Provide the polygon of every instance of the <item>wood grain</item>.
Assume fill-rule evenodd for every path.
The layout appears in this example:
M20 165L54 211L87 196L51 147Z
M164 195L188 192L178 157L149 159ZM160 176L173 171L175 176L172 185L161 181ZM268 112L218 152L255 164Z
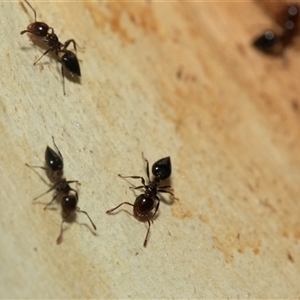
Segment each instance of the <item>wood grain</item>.
M28 36L19 34L33 19L31 11L20 2L0 2L1 77L0 112L1 161L0 252L0 298L172 298L299 298L300 254L300 190L299 49L290 47L283 58L265 57L250 46L252 38L273 24L271 16L256 3L214 2L32 2L39 19L54 27L62 42L73 37L81 47L77 54L81 64L82 78L80 84L66 79L66 96L63 96L60 66L52 56L46 56L37 66L32 64L44 51L29 40ZM141 155L142 150L151 163L167 155L172 157L173 170L171 183L179 200L171 204L168 197L161 203L159 214L153 224L147 248L142 247L148 225L133 218L129 207L114 215L106 215L105 211L123 201L134 201L135 197L127 182L117 177L118 173L129 175L146 175ZM59 233L61 214L59 206L43 211L43 204L51 200L51 193L32 204L32 199L48 188L25 164L43 165L46 145L52 146L52 134L64 157L66 178L81 181L79 207L88 211L98 228L95 234L85 215L78 214L75 220L66 224L62 244L57 246L55 241Z

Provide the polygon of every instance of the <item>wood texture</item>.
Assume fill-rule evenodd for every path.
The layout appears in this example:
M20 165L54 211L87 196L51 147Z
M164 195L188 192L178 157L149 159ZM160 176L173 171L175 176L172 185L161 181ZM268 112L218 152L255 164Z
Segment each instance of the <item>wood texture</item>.
M0 136L1 140L0 273L0 298L157 298L300 298L300 256L300 192L299 49L293 47L287 50L283 58L267 57L255 51L250 45L252 38L264 29L272 26L271 16L256 3L216 2L193 3L157 2L33 2L38 18L52 26L62 41L73 37L81 47L77 53L81 62L82 76L81 84L66 79L66 96L63 96L60 66L52 56L45 56L37 66L32 64L44 51L31 42L28 36L19 34L33 19L32 13L24 4L17 2L0 2L0 33L1 53ZM130 206L114 215L106 215L105 211L123 201L133 202L135 197L127 182L117 177L118 173L129 175L146 175L141 157L142 150L151 163L170 154L173 163L172 184L179 200L170 205L168 196L161 204L159 214L153 223L147 249L142 247L147 225L132 218ZM81 181L79 207L88 212L99 229L94 233L86 217L78 214L74 221L66 224L62 244L56 245L61 219L59 205L43 212L43 204L51 200L51 193L33 205L32 199L48 188L25 164L43 165L46 145L52 146L52 134L64 157L66 178Z

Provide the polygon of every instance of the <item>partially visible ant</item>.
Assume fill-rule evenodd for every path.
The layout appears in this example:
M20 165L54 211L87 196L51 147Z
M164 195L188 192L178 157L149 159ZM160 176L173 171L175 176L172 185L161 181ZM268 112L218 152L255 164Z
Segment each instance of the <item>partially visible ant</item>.
M143 185L135 187L133 186L129 188L134 189L144 189L144 193L139 195L135 200L134 204L127 202L122 202L117 206L113 208L106 211L107 214L109 214L124 204L128 205L133 206L133 213L136 218L141 220L146 219L148 222L148 228L144 242L143 246L146 247L150 230L151 224L158 210L160 202L160 198L158 197L158 193L169 193L172 197L176 199L174 195L173 190L170 186L160 186L161 181L163 181L169 178L171 174L171 162L170 157L166 157L159 160L153 164L152 169L152 173L154 177L152 181L150 180L149 169L149 163L147 159L143 157L143 158L146 163L146 170L148 181L147 186L144 178L140 176L123 176L119 174L117 175L122 178L127 178L140 179L142 184Z
M291 44L297 33L299 29L299 6L296 4L291 4L286 6L286 8L281 17L277 22L282 28L281 34L277 34L274 30L268 30L264 32L264 34L254 39L253 43L252 43L254 47L266 54L273 55L281 55L286 47Z
M78 195L77 191L70 187L69 183L79 183L76 180L68 181L63 177L63 157L57 146L55 142L54 137L52 137L53 143L57 151L57 153L51 148L48 145L45 152L45 166L33 166L26 164L27 167L34 168L40 168L45 170L52 184L51 188L46 191L32 200L34 201L53 190L55 190L55 193L52 199L44 208L44 210L57 199L60 198L60 202L62 209L63 215L63 219L61 223L61 228L60 233L57 239L57 245L61 242L62 238L63 228L63 224L69 217L73 213L77 211L86 214L92 225L95 231L97 229L95 225L91 219L86 211L82 211L77 205L78 201ZM41 177L43 181L45 180Z
M21 35L27 32L43 42L50 48L45 51L41 57L34 62L34 65L45 55L50 52L54 52L57 59L62 65L61 70L62 75L63 79L63 92L66 96L65 89L65 69L67 69L73 77L75 75L80 77L81 73L79 63L76 54L66 48L72 43L75 50L77 52L76 43L74 39L70 39L62 44L59 40L57 36L54 32L54 29L43 22L36 21L36 12L28 1L24 0L32 10L34 14L34 22L28 25L27 29L20 32Z

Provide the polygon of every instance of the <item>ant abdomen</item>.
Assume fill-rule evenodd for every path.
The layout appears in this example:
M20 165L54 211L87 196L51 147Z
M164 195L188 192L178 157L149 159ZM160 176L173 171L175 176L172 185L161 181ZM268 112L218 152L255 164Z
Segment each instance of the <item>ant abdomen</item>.
M166 157L164 158L163 158L154 163L152 167L152 171L153 175L161 180L165 180L171 176L171 162L170 157Z
M80 66L76 55L72 52L71 51L67 51L61 56L60 60L64 68L66 68L71 74L72 75L81 76Z
M48 146L47 146L45 154L45 160L48 167L54 172L58 171L63 169L63 161L61 157L52 149Z

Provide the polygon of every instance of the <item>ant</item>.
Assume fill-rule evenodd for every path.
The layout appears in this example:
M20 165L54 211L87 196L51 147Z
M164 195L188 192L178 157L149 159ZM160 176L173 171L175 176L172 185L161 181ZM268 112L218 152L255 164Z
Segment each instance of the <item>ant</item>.
M39 198L53 190L55 190L55 193L52 199L44 208L44 210L55 200L59 197L61 198L60 204L61 204L63 215L63 219L61 223L61 228L60 233L57 239L57 245L61 242L62 238L63 228L63 224L70 216L74 211L80 212L86 214L92 225L95 231L97 229L95 225L91 219L86 211L82 211L77 205L78 201L78 195L77 191L70 187L69 183L80 183L76 180L68 181L63 177L63 157L55 142L53 135L52 137L53 143L57 151L57 153L51 148L48 145L45 152L45 166L33 166L26 164L27 167L34 168L40 168L45 170L52 184L51 188L46 191L32 200L34 201ZM44 182L45 180L41 177Z
M282 28L282 33L280 34L275 33L273 30L268 30L264 32L264 34L256 38L253 42L253 46L266 54L273 55L278 55L282 54L286 46L292 43L293 40L296 35L298 30L299 20L299 6L296 4L287 5L286 9L283 13L281 18L277 22Z
M28 25L27 29L20 32L21 35L27 32L31 34L41 41L46 43L49 48L45 51L41 57L34 62L34 65L45 55L50 52L54 52L57 59L62 65L61 70L62 75L63 79L63 92L66 96L65 89L65 79L64 81L65 73L65 69L69 71L72 76L76 75L80 77L81 73L79 63L76 54L66 48L72 43L75 50L77 52L76 43L74 39L70 39L62 44L59 40L57 36L54 32L54 29L43 22L36 21L36 12L28 1L24 0L32 10L34 14L34 22Z
M171 162L170 157L166 157L159 160L153 164L152 169L152 174L154 175L154 179L151 182L149 174L149 163L147 159L142 155L143 158L146 163L146 171L148 179L148 184L146 185L144 177L138 176L123 176L119 174L117 175L122 178L126 178L141 179L142 185L137 187L131 186L130 189L144 189L144 193L139 195L135 200L134 204L127 202L123 202L117 206L113 208L106 211L107 214L109 214L124 204L129 205L133 207L133 212L134 216L138 219L143 219L148 221L148 228L144 242L143 246L146 247L150 230L151 222L153 223L154 216L155 216L158 210L160 202L160 198L158 197L158 193L169 193L175 198L173 190L170 186L160 186L160 182L169 178L171 174Z

